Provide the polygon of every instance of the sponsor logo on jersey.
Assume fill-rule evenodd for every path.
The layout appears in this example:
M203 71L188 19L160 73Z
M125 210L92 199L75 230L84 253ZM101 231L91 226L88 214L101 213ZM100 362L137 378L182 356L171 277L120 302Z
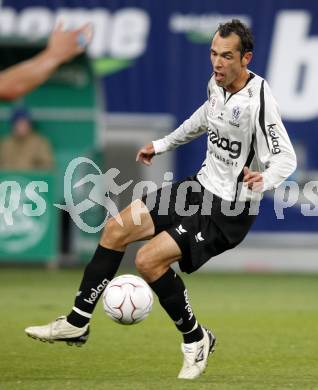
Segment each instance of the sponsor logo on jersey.
M281 151L279 143L279 137L276 133L276 129L275 128L276 124L275 123L267 125L268 133L270 137L272 145L272 150L271 150L273 154L279 154Z
M229 157L235 159L239 158L241 154L242 144L240 141L232 141L229 139L224 137L220 137L218 129L213 130L209 129L208 131L209 139L211 143L216 145L217 147L229 152Z

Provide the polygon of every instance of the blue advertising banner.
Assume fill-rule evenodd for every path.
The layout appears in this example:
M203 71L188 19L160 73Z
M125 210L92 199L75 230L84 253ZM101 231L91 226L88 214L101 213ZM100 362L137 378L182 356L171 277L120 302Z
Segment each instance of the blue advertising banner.
M95 34L94 39L88 50L96 73L102 77L108 112L172 113L176 118L176 122L181 124L206 98L206 85L212 71L209 56L211 38L219 23L238 17L252 28L255 38L254 56L250 69L267 79L279 104L284 122L296 149L299 167L292 179L300 184L299 193L295 202L285 209L285 220L277 223L271 194L263 201L262 214L255 226L256 230L277 229L281 231L318 231L316 206L317 200L317 186L313 183L305 188L307 182L314 181L318 171L318 155L316 151L318 140L318 100L315 95L318 85L318 3L314 0L301 1L273 0L258 2L251 0L216 2L205 0L163 0L159 1L143 0L68 0L27 1L23 0L4 0L0 9L0 40L12 35L32 39L47 37L57 18L63 17L68 25L77 25L88 20L94 24ZM177 177L183 177L196 171L204 158L206 136L177 149ZM310 217L305 217L305 208Z

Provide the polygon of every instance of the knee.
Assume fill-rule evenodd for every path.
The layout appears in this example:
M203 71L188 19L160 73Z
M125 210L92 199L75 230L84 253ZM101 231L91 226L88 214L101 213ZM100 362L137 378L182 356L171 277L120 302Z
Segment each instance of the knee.
M104 228L102 235L101 242L103 246L113 249L118 249L123 247L128 244L126 242L127 234L126 229L119 224L116 220L115 218L110 218L107 222Z
M162 276L168 269L169 265L162 261L151 249L151 245L146 244L138 250L135 261L136 268L143 278L149 283L153 282Z
M150 252L147 248L147 244L138 250L136 255L135 264L138 271L146 280L151 279L152 274L154 270L154 265L152 261Z

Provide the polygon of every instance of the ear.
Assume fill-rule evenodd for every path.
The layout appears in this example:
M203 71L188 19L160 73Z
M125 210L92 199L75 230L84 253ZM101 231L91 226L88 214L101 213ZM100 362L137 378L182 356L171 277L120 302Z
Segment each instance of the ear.
M242 64L243 66L247 66L250 62L253 56L253 53L251 52L246 52L243 57L242 60Z

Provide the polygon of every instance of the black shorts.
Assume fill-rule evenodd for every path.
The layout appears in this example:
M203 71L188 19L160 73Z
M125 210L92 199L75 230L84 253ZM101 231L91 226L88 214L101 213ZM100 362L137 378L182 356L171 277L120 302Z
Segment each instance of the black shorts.
M191 273L198 269L211 258L237 245L244 239L255 219L255 215L249 215L249 202L238 204L224 201L204 188L194 176L181 181L164 187L143 197L143 202L147 205L155 227L155 236L164 230L173 238L181 250L183 256L179 262L181 271ZM225 209L234 210L235 206L240 212L231 211L231 216Z

